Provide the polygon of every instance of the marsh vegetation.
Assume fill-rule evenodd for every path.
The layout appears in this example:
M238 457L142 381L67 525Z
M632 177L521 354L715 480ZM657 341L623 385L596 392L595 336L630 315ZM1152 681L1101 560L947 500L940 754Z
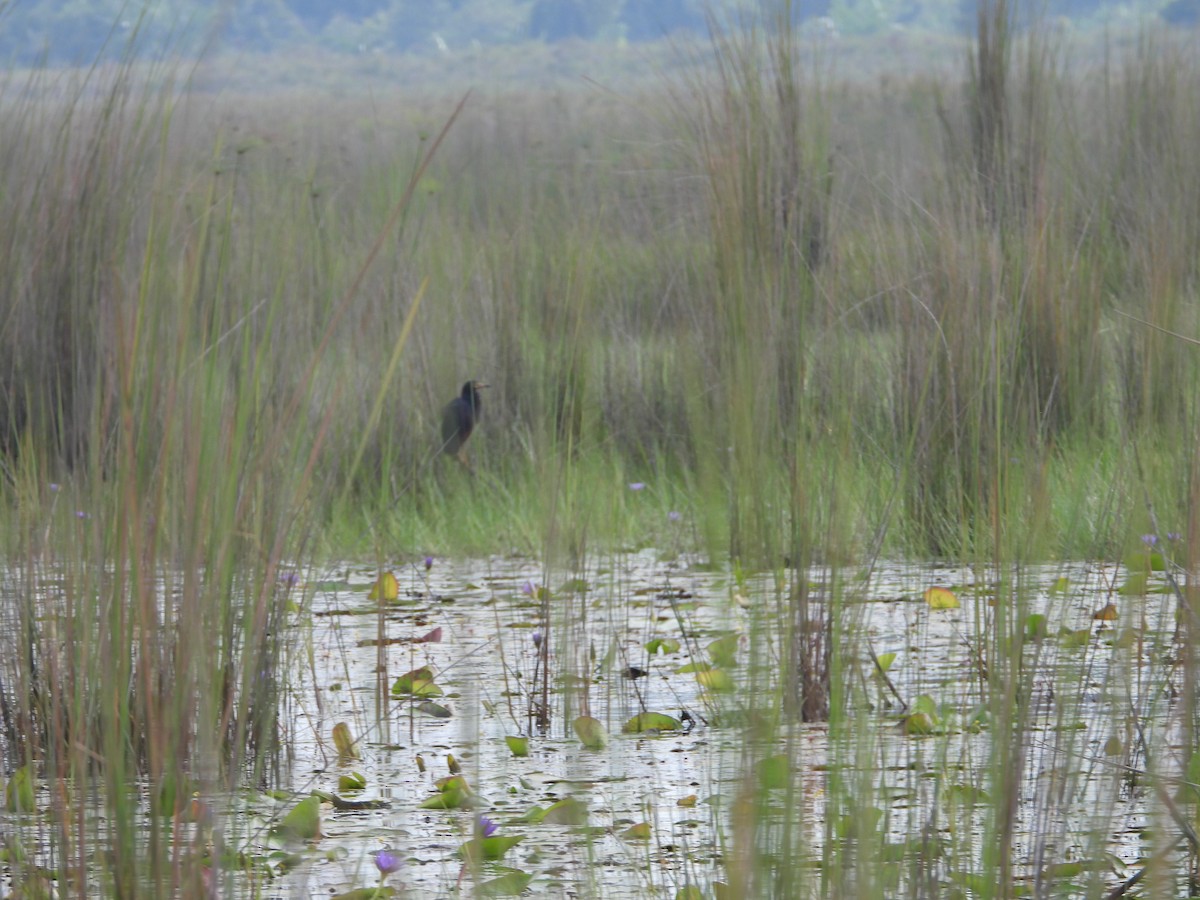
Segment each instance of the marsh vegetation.
M0 325L0 754L7 786L0 823L5 889L19 896L275 895L297 889L296 868L350 859L324 887L434 891L514 890L607 892L601 873L542 865L544 852L507 849L516 877L488 859L497 811L458 794L421 818L375 822L369 838L417 853L387 829L426 827L480 842L460 860L457 840L420 844L421 859L444 850L440 880L374 872L339 804L321 813L326 838L301 816L270 823L263 791L332 789L357 764L323 705L343 715L379 778L370 795L409 815L432 795L400 779L397 759L458 753L487 775L490 799L524 772L497 764L501 730L543 763L572 746L567 781L592 782L621 768L709 741L722 770L698 779L704 839L683 849L661 813L559 814L582 861L619 833L630 873L619 890L649 896L1069 896L1197 894L1195 568L1200 562L1197 304L1200 228L1200 67L1186 38L1149 34L1086 60L1038 30L1016 36L1002 2L985 6L959 73L847 79L783 22L723 33L703 60L634 91L572 88L417 95L380 87L340 96L192 91L184 68L131 61L81 72L8 73L0 91L0 264L7 286ZM474 377L491 384L466 470L437 457L443 403ZM688 738L619 735L637 712L670 714ZM349 610L375 630L340 642L326 620ZM346 698L329 699L330 657L344 666ZM457 730L448 746L429 702L447 706ZM452 628L444 653L411 639ZM475 578L443 560L479 560Z

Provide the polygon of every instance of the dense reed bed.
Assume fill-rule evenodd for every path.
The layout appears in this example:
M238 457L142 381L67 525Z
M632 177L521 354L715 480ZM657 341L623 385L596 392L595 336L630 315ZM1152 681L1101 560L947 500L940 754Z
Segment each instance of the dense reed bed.
M814 564L869 566L880 554L941 557L998 568L1061 558L1117 558L1144 533L1181 532L1178 563L1189 573L1200 555L1197 494L1197 268L1200 263L1200 67L1183 40L1147 34L1130 51L1082 61L1038 32L1017 38L1001 2L984 9L961 79L899 74L867 83L842 78L786 26L767 21L717 37L713 63L618 96L592 87L474 93L464 102L379 87L351 96L189 92L184 70L135 62L86 72L9 75L0 94L0 266L7 284L0 328L0 482L6 567L0 621L0 756L9 772L29 763L53 790L49 854L66 892L162 895L199 879L198 857L166 830L138 825L134 796L179 828L191 790L269 784L286 761L283 670L297 565L332 556L385 560L432 551L532 553L567 571L612 548L663 544L669 511L686 511L691 545L716 563L783 571ZM837 686L860 645L836 601L796 580L777 597L793 678L774 685L797 720L837 719L850 700ZM1021 584L1008 585L1014 613L990 623L984 698L1020 734ZM485 419L472 443L473 475L435 456L439 409L468 377L488 379ZM749 847L739 863L752 894L791 896L793 881L771 882ZM855 860L837 890L875 889ZM1023 748L1001 741L993 749L999 774ZM99 797L102 823L84 822L85 797ZM785 828L770 850L785 854L797 837ZM992 793L1001 812L1016 789L1004 783ZM987 871L1005 876L1003 851Z

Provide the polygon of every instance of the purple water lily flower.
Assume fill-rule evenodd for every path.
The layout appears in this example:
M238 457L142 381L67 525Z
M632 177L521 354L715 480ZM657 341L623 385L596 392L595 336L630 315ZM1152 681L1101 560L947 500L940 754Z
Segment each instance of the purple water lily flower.
M1156 545L1158 541L1157 535L1153 534L1146 534L1141 537L1142 542L1148 547L1152 547Z
M60 489L60 485L57 483L50 483L48 486L50 493L57 493Z
M635 492L643 490L646 486L645 483L639 482L634 482L628 484L629 489Z
M1169 542L1179 542L1182 538L1181 534L1177 532L1169 532L1166 537Z
M424 559L424 566L427 572L431 569L434 561L434 559L431 555L427 555Z
M682 513L673 510L668 513L668 519L671 521L679 521L682 517Z
M489 818L485 816L480 816L477 825L479 832L483 838L490 838L495 834L499 826Z
M521 592L527 596L534 596L536 592L536 588L531 581L526 580L521 587Z
M540 648L543 640L543 635L538 631L532 632L531 638L535 648Z
M385 877L397 871L401 866L402 862L398 854L388 849L384 849L376 852L374 855L374 862L381 875Z

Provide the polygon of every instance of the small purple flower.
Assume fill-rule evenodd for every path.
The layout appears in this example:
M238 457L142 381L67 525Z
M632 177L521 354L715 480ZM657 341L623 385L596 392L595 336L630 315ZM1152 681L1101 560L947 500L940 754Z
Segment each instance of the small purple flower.
M527 580L521 587L521 592L527 596L534 596L536 592L535 587L531 581Z
M679 521L682 517L682 513L673 510L668 513L668 519L673 522Z
M57 483L50 483L48 486L50 493L57 493L60 489L60 485Z
M90 514L85 511L79 510L74 513L78 519L89 519L91 518Z
M399 855L387 849L375 852L374 857L374 862L381 875L385 877L397 871L401 866L402 862Z
M485 816L480 816L477 824L478 830L483 838L490 838L495 834L499 826L489 818Z
M1166 537L1169 542L1179 542L1182 538L1181 534L1177 532L1169 532Z
M287 571L280 573L279 578L280 583L287 587L293 587L297 585L299 581L299 574L295 571Z
M536 631L532 633L531 638L535 648L540 648L543 641L543 637L540 631Z
M431 555L427 555L424 559L424 566L427 571L431 570L434 560Z
M1142 542L1148 547L1154 547L1158 541L1157 535L1153 534L1146 534L1141 537Z
M628 485L629 489L635 492L642 491L646 487L645 483L639 482L633 482Z

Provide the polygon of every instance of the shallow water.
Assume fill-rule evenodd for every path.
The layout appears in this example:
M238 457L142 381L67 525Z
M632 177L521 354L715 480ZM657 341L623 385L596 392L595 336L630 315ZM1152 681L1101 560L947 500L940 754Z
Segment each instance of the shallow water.
M550 576L552 618L548 630L524 584L541 585L545 573L527 559L499 559L398 570L402 597L380 617L366 597L377 572L353 569L335 586L311 572L311 658L296 661L292 724L294 790L337 790L337 775L352 768L368 778L360 797L388 801L388 808L366 812L323 811L323 838L306 863L269 886L270 896L317 895L376 883L370 853L386 846L398 851L406 863L388 882L423 897L447 896L473 879L456 854L480 812L500 824L500 833L525 835L502 862L534 875L529 891L549 896L670 897L688 883L707 891L726 878L737 801L754 766L778 753L790 756L796 789L788 803L764 814L800 825L794 846L819 862L825 842L829 773L834 765L847 781L864 774L873 791L859 810L842 795L836 809L841 821L873 810L890 843L899 847L932 827L959 867L981 858L995 804L957 803L972 789L988 790L996 735L968 727L985 693L986 637L1002 604L1019 589L1029 613L1046 615L1050 632L1091 630L1080 647L1067 651L1060 640L1031 641L1020 673L1022 701L1031 704L1019 788L1013 876L1031 881L1051 863L1099 859L1105 884L1116 884L1149 848L1142 833L1154 805L1150 792L1125 787L1123 765L1139 758L1101 752L1133 707L1158 711L1151 728L1160 742L1169 739L1169 706L1150 682L1155 656L1170 644L1165 594L1119 601L1137 609L1136 645L1122 646L1131 622L1100 625L1092 619L1124 577L1118 567L1080 564L1007 573L1010 585L963 570L887 563L869 574L809 573L812 594L839 590L843 630L857 635L845 651L863 732L832 755L823 724L785 729L773 739L748 740L747 713L773 714L781 648L772 606L785 595L771 575L741 581L644 552L622 557L592 571ZM441 627L442 642L387 645L385 686L408 670L430 665L452 715L442 720L416 711L413 701L378 698L376 637L414 638ZM737 690L707 702L693 674L676 672L710 641L732 631L738 635ZM451 754L459 761L480 802L477 810L422 810ZM691 732L648 737L620 735L620 724L643 709L696 718ZM570 796L587 803L586 827L517 823L522 812ZM909 703L924 693L937 703L945 735L905 735L898 696ZM541 734L530 713L538 662L535 630L549 642L550 724ZM585 750L568 725L582 711L599 718L612 737L604 750ZM339 767L329 734L343 720L360 740L362 758ZM963 604L959 610L932 611L921 596L932 584L955 588ZM897 654L888 673L896 692L871 675L870 652ZM682 640L679 653L649 657L643 646L655 636ZM531 737L529 758L513 758L503 738L522 733ZM626 840L620 833L641 822L651 825L650 840ZM556 590L570 578L583 578L585 591ZM650 673L632 681L621 674L631 664ZM483 881L504 871L490 862L477 875ZM947 864L942 880L966 877ZM813 869L810 894L820 895L819 875Z
M254 793L211 801L218 841L257 860L255 876L229 869L218 876L220 896L322 897L379 883L371 855L391 847L403 862L387 883L409 896L444 897L466 892L513 867L532 876L527 893L544 896L672 897L689 884L711 897L716 883L758 877L733 893L841 896L869 874L884 895L944 896L984 872L1001 820L995 773L1017 771L1010 876L1041 896L1091 895L1118 885L1180 832L1166 811L1179 776L1173 598L1154 577L1146 594L1121 595L1127 572L1118 565L1083 563L980 573L935 565L883 563L870 572L814 569L803 580L817 612L833 616L843 668L834 675L849 712L834 738L825 724L800 724L779 714L786 690L788 600L799 582L797 572L739 576L646 551L610 558L579 572L547 572L529 559L509 558L397 566L399 599L382 605L367 596L380 573L360 566L299 574L305 600L297 613L297 650L284 675L291 797L276 800ZM321 809L321 839L291 845L267 835L272 824L312 789L383 805L365 810ZM524 835L500 862L466 869L458 852L481 814L498 824L500 835ZM397 676L428 665L450 716L430 716L414 699L389 695ZM454 755L475 794L471 809L422 810ZM732 690L710 694L683 665L714 659L707 645L725 636L734 659L724 662ZM692 717L689 729L659 735L622 735L621 724L643 710ZM583 802L587 815L574 825L519 822L526 812L567 798ZM603 749L585 749L570 723L584 712L603 722L610 739ZM1185 895L1183 859L1164 851L1159 896ZM995 637L1029 631L1017 671L1002 672ZM1008 685L1024 726L1006 740L994 724ZM360 758L341 763L331 733L342 721L357 739ZM961 608L934 611L923 597L932 585L953 589ZM903 717L921 708L931 712L931 734L919 734ZM366 777L364 791L338 791L338 777L354 771ZM527 735L530 756L514 758L504 738ZM545 726L539 725L542 665L548 666ZM680 642L675 652L649 654L654 638ZM872 656L895 655L884 680L876 672ZM1093 618L1110 601L1119 613L1111 623ZM535 593L548 586L548 621ZM648 673L634 680L624 675L631 665ZM415 642L438 628L440 641Z

